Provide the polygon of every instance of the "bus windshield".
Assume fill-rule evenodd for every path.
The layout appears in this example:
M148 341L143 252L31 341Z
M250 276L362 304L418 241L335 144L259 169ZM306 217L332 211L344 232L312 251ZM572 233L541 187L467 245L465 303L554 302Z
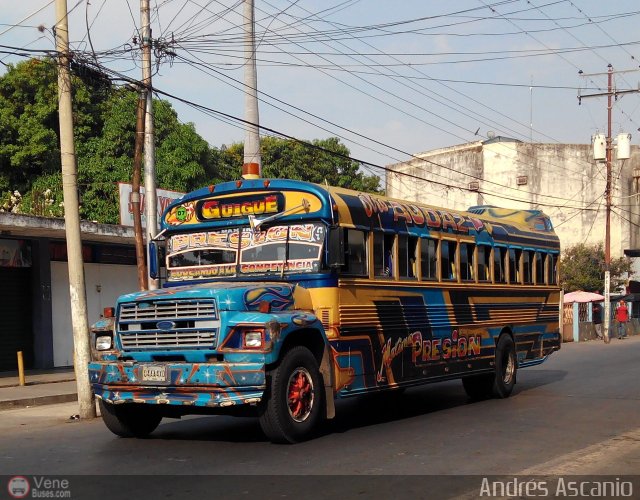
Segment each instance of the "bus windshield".
M167 276L170 281L177 281L216 277L236 277L242 275L276 275L296 273L311 273L320 271L325 232L325 226L320 223L308 223L304 224L284 224L261 228L256 231L246 228L238 228L174 235L169 238L167 250Z

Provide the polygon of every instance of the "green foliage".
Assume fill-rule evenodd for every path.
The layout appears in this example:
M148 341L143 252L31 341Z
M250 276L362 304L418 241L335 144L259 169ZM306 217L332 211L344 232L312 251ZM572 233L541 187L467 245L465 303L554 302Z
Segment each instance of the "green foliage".
M604 289L604 282L605 256L602 244L592 245L577 244L564 250L561 257L561 284L566 292L580 290L603 293ZM632 266L630 260L625 257L612 259L610 267L611 279L611 290L613 291L625 285L632 272Z
M348 157L350 153L347 147L340 143L339 139L334 137L310 141L315 147L311 147L294 140L269 137L261 138L261 152L263 168L262 175L267 178L285 178L303 180L320 184L328 183L330 185L343 187L360 191L381 193L380 180L378 176L364 174L359 171L357 162L351 161ZM235 143L229 147L220 150L221 162L227 167L222 170L227 174L235 168L236 172L243 163L243 143Z
M60 162L57 131L57 84L55 66L44 60L31 60L16 66L11 66L0 80L0 191L15 190L25 192L34 176L59 168Z

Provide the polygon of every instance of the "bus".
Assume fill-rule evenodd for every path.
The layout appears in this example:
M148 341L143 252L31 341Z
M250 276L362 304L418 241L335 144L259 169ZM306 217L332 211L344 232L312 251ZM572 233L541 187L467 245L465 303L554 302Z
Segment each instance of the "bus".
M163 417L178 418L186 414L256 415L265 434L272 442L293 443L310 438L322 420L335 417L335 400L384 391L396 391L422 384L460 378L470 399L505 398L512 393L518 369L539 364L562 345L559 324L560 289L558 285L559 240L548 217L539 210L515 210L479 205L462 212L335 187L282 179L244 179L198 189L173 202L163 213L159 236L149 243L149 274L165 278L160 289L124 294L92 328L90 378L106 426L118 436L143 437L154 431Z

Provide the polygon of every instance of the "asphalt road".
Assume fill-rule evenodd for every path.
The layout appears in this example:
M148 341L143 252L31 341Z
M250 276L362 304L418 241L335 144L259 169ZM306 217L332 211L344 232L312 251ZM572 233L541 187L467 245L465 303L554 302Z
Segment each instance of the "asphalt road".
M508 399L470 403L466 397L459 380L412 389L400 397L356 399L339 403L337 416L315 440L295 445L273 445L264 438L256 419L214 416L167 420L147 440L116 438L99 421L68 421L69 416L77 411L74 403L0 412L0 474L38 475L134 474L159 476L179 474L252 475L316 475L320 474L404 476L418 474L439 475L462 474L482 475L635 474L640 473L640 336L606 345L600 342L568 344L541 365L520 371L513 395Z

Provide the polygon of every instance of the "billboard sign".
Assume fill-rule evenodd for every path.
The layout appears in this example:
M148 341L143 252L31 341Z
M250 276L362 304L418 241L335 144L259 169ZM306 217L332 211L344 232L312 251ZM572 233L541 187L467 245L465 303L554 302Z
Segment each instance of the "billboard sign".
M118 183L119 189L119 200L120 222L121 225L132 227L134 226L133 215L133 205L131 200L132 190L132 184L123 182ZM158 220L159 222L164 209L173 201L182 197L186 193L161 189L157 189L157 200ZM145 188L141 185L140 190L140 207L142 223L142 227L146 228Z

